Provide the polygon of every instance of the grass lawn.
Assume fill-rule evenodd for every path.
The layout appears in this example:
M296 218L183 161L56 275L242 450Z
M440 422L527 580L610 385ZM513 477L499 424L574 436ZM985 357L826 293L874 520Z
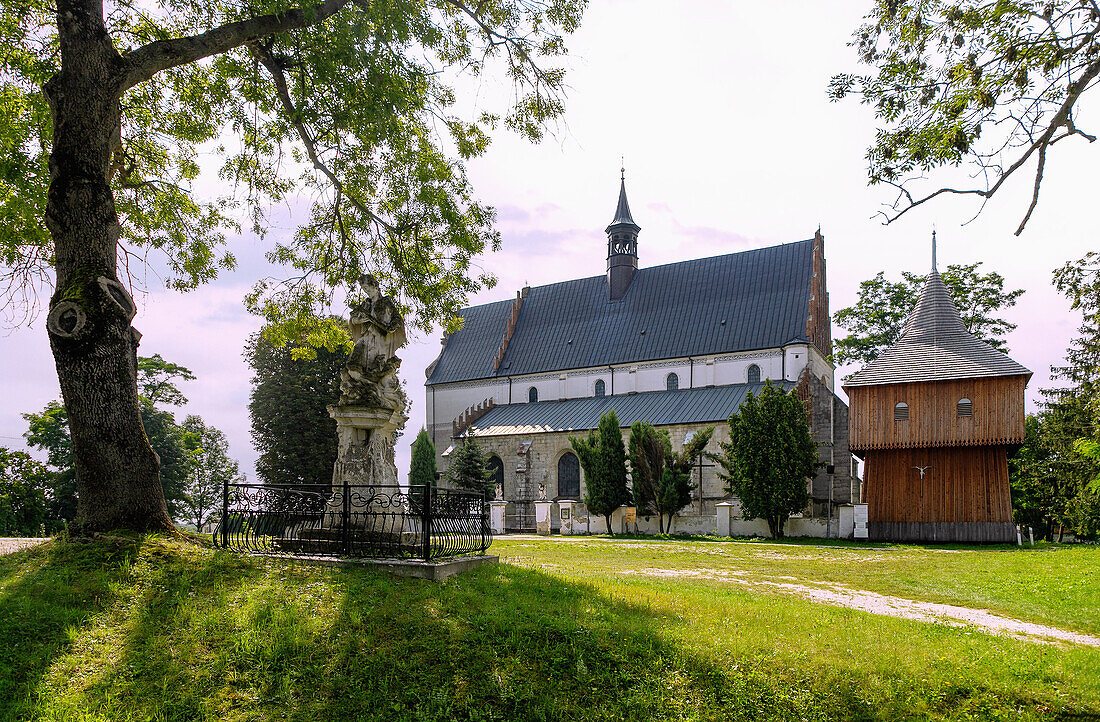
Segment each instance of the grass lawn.
M1100 632L1097 594L1100 548L946 550L702 541L498 539L491 548L504 561L441 584L391 578L365 569L316 567L239 557L166 537L119 538L83 543L55 542L0 559L0 719L146 720L541 719L703 719L1100 718L1100 649L1019 641L963 628L870 615L681 572L717 569L766 580L789 575L804 583L829 582L911 598L957 603L1093 634Z

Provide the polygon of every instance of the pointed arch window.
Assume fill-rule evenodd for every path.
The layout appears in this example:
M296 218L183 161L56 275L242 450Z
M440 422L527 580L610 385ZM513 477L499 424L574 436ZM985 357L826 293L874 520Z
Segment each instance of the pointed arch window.
M679 381L677 373L669 373L666 379L666 390L671 391L678 390L679 386Z
M747 370L747 383L759 383L761 379L761 371L759 366L755 364L751 364Z
M571 452L567 452L558 460L558 478L557 482L559 498L568 498L577 499L580 495L580 468L578 456Z
M605 383L602 379L595 381L594 394L595 397L605 397Z
M538 391L536 387L533 386L529 388L528 399L529 397L529 402L533 403L538 401Z
M487 465L492 474L493 492L498 489L503 493L504 473L504 465L502 460L496 454L488 456Z

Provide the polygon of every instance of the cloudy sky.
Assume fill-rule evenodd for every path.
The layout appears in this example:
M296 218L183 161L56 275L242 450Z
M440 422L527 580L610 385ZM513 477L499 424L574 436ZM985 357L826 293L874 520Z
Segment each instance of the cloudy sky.
M633 216L642 228L638 249L642 267L807 239L820 227L825 237L832 311L853 304L859 282L884 269L890 277L929 268L931 230L938 230L940 265L981 261L1027 293L1005 315L1020 327L1008 338L1013 357L1036 373L1027 391L1032 406L1080 321L1050 285L1052 270L1095 247L1095 181L1087 175L1098 149L1076 139L1060 145L1049 161L1040 205L1022 238L1011 235L1023 213L1030 188L1026 176L1004 189L972 223L976 205L952 200L918 209L890 227L873 218L889 194L866 186L864 153L875 132L871 113L853 100L834 105L825 98L830 75L857 68L848 41L871 2L663 2L635 0L594 0L580 33L572 39L567 116L556 135L536 147L501 133L487 155L468 166L480 198L498 209L504 249L481 262L500 279L498 287L470 301L478 304L508 297L525 284L538 285L604 272L605 228L614 213L622 155ZM244 234L231 241L242 268L188 295L162 290L153 276L134 324L143 334L141 354L159 354L192 370L198 378L183 388L191 402L177 414L196 413L228 434L232 454L254 479L248 415L249 371L241 356L244 339L260 325L243 310L241 298L262 271L263 244ZM38 410L60 394L41 316L31 328L5 329L0 357L0 445L22 449L23 412ZM399 477L407 475L409 443L423 422L423 370L439 351L439 334L412 338L402 369L412 403L410 423L398 450ZM291 206L273 212L274 235L291 233L299 215ZM1078 117L1078 126L1095 133L1098 124L1095 102ZM501 90L485 80L476 97L494 97Z

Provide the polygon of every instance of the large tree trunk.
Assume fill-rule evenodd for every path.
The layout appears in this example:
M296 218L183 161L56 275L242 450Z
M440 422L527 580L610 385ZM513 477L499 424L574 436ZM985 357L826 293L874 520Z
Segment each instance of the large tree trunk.
M51 107L54 133L50 165L51 178L45 220L54 241L57 279L46 322L71 432L78 498L76 533L113 529L160 530L171 529L159 476L159 461L148 442L141 423L136 385L136 349L140 334L129 325L137 307L116 277L116 244L119 226L108 175L111 158L120 138L120 82L116 76L119 58L104 29L102 0L59 0L57 5L63 68L43 88Z

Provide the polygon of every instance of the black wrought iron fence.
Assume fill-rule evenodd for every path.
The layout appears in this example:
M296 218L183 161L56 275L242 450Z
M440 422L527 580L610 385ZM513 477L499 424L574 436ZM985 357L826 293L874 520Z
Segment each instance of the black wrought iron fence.
M243 552L283 553L293 555L434 559L485 552L492 538L487 505L481 493L419 486L406 487L381 485L273 485L236 483L223 485L222 514L213 535L216 546Z

